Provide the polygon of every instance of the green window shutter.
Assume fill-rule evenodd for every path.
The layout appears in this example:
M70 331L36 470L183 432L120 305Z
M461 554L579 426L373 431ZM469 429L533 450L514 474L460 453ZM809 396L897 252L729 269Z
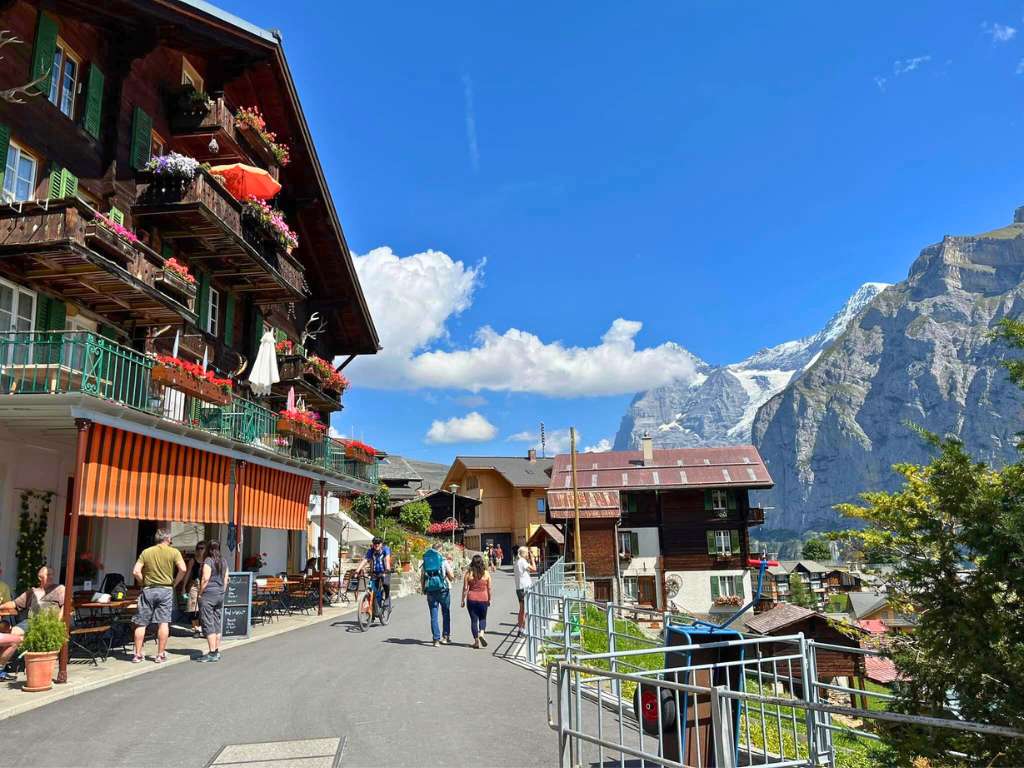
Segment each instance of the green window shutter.
M730 539L731 553L735 556L740 554L740 547L739 530L730 530Z
M124 213L119 209L115 207L111 207L108 216L112 221L122 226L124 225Z
M250 365L254 362L258 353L262 332L263 318L257 306L250 299L248 307L248 326L249 330L248 347L248 352Z
M713 600L720 597L720 593L719 576L710 576L711 595Z
M715 532L714 530L707 530L706 533L707 548L709 556L717 554L717 550Z
M710 490L704 490L704 508L706 512L711 512L713 508L712 503L712 494Z
M98 327L98 333L105 338L116 341L118 337L117 329L110 325L100 324Z
M634 532L630 532L630 540L631 552L635 555L639 555L638 538L638 533Z
M735 593L742 600L744 600L746 596L745 593L743 577L741 576L734 576Z
M201 330L205 331L208 323L209 303L209 292L210 284L208 274L199 270L197 275L198 285L197 314Z
M133 169L140 170L144 167L151 157L151 146L152 120L148 114L139 107L135 107L133 115L133 122L130 155L130 164Z
M58 32L58 25L56 20L47 13L40 12L37 25L36 35L32 58L31 81L46 74L45 79L35 86L45 99L49 97L50 83L53 75L52 71Z
M174 257L174 252L173 245L168 242L163 242L161 248L161 254L165 260Z
M88 87L86 95L83 125L84 130L95 138L99 139L100 135L104 80L104 76L94 63L91 63L89 68Z
M233 346L234 326L235 298L234 294L227 292L225 302L224 327L224 344L228 346Z
M34 325L34 330L39 331L48 330L48 320L50 300L48 296L41 294L37 294L36 301L36 309Z
M62 192L61 197L66 198L73 198L77 196L78 184L78 177L76 176L66 169L62 170Z
M49 299L49 307L47 315L47 330L55 331L64 330L66 325L66 304L62 301L55 299Z
M729 490L727 493L727 506L730 511L736 511L737 507L737 503L735 491Z
M0 188L2 188L6 167L6 162L10 140L10 129L8 125L0 124Z
M63 196L64 182L64 170L57 165L53 165L50 172L48 199L61 199Z

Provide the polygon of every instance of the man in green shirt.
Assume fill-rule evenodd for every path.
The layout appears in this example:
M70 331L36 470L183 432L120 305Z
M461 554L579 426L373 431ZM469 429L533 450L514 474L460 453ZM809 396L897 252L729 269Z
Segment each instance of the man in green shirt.
M133 575L137 582L142 582L142 591L138 600L138 609L133 621L135 625L134 638L135 651L131 663L143 662L143 646L147 627L153 623L158 624L158 652L154 660L157 664L166 661L166 647L173 608L173 586L178 576L185 573L186 567L180 552L171 546L171 536L166 529L158 529L155 536L156 543L141 553L133 569Z

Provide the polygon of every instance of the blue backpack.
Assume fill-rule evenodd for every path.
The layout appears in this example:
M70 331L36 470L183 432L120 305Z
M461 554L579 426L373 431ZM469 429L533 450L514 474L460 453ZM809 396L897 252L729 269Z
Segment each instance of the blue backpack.
M449 587L445 574L445 561L443 556L438 550L430 549L423 555L424 592L435 594L448 591Z

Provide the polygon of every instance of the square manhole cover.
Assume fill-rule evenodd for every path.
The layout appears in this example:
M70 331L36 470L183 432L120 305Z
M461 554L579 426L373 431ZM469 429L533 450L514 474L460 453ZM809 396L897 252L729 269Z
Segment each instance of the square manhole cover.
M208 768L336 768L340 766L345 740L341 738L310 739L228 745L221 749L210 764Z

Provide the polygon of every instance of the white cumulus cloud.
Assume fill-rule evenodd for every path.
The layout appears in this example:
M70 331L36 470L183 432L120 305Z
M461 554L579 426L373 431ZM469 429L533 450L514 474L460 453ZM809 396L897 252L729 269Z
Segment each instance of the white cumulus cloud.
M543 451L544 455L549 456L570 452L570 439L569 428L564 429L546 430ZM542 448L539 433L527 430L513 434L506 439L510 442L520 442L531 443L531 447L542 453ZM608 438L601 438L596 444L583 447L581 434L578 429L576 433L577 443L577 451L581 453L606 452L611 450L612 444Z
M994 44L1007 42L1011 40L1015 37L1017 30L1011 26L998 23L991 23L986 21L981 24L982 32L990 36Z
M381 339L383 352L358 358L347 371L357 385L375 388L410 389L421 388L458 389L476 393L484 390L541 394L560 397L624 394L694 377L696 359L680 345L669 341L653 347L638 347L636 340L643 323L622 318L615 319L597 344L571 346L557 340L548 341L529 331L511 327L502 333L488 326L480 327L471 343L455 350L438 346L448 342L447 321L467 309L482 278L483 263L469 267L434 249L402 258L390 248L383 247L353 258Z
M594 445L585 447L583 452L588 453L598 453L607 452L612 449L612 442L607 438L602 438Z
M431 443L438 443L442 444L468 442L485 442L493 439L498 433L498 429L481 414L474 411L463 417L453 417L444 421L434 419L426 436L426 442Z

